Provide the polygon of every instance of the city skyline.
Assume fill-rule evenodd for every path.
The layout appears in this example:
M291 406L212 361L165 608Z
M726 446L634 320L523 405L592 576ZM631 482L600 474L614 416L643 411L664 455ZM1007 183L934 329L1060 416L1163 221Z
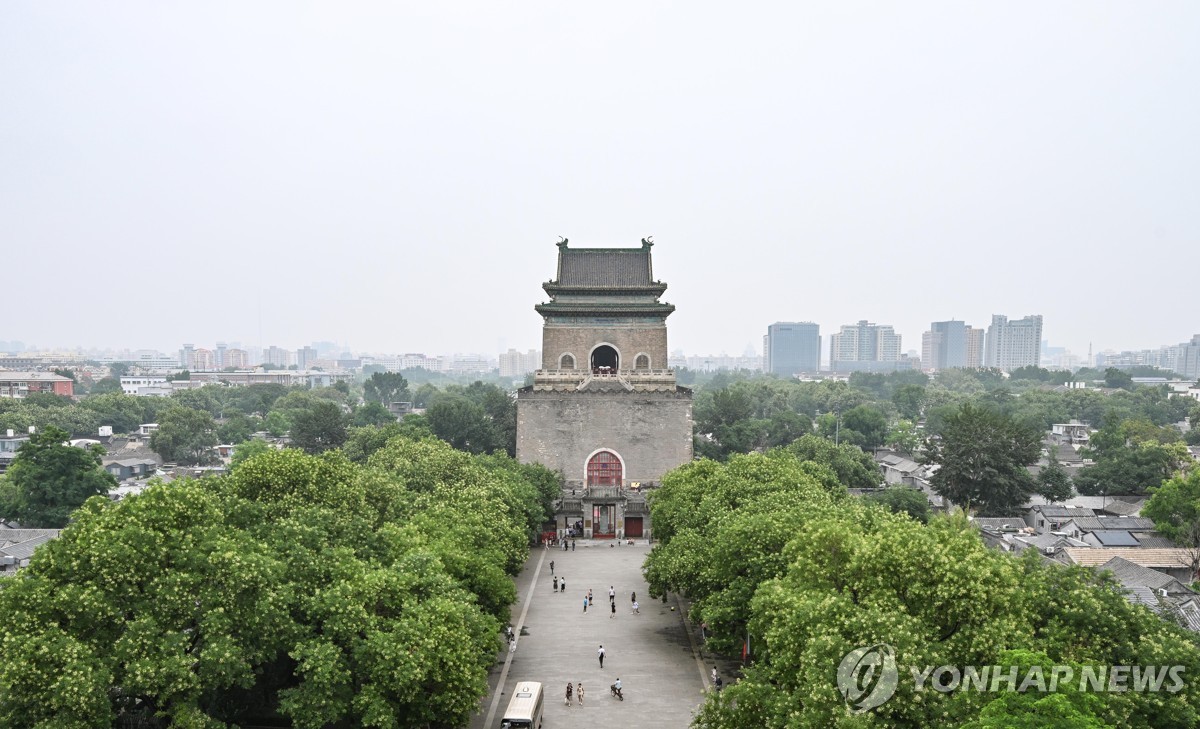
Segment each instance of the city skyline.
M341 7L267 3L226 7L10 3L0 5L0 86L10 113L0 117L0 237L6 251L54 258L44 275L5 275L5 300L22 308L0 337L51 346L95 346L127 338L171 351L181 341L238 340L261 347L333 337L366 350L489 351L538 347L539 320L530 303L555 273L547 260L559 235L579 246L621 247L654 236L657 277L672 283L666 299L678 307L670 347L697 352L740 352L775 321L814 321L827 333L860 319L890 324L913 351L931 321L1042 314L1048 339L1082 356L1089 350L1150 348L1185 340L1200 328L1166 272L1200 246L1193 213L1200 190L1200 150L1191 140L1200 123L1198 5L1177 1L1146 7L1019 3L987 8L936 5L775 7L769 14L731 13L717 4L678 8L623 4L601 14L549 5L517 11L485 3L422 8L375 4Z

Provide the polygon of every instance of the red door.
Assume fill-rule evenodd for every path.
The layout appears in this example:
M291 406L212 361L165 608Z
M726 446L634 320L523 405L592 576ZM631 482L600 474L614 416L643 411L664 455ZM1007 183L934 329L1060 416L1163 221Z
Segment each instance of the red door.
M643 536L643 517L625 517L625 536L629 538L639 538Z

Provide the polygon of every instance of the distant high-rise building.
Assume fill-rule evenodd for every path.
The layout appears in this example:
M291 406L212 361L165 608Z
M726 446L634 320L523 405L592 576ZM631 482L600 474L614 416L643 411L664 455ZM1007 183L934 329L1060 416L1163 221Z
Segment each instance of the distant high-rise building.
M223 342L216 342L215 361L216 369L222 369L228 366L226 362L227 343Z
M810 322L778 322L768 326L768 331L764 338L764 367L769 373L787 377L801 373L814 373L819 372L821 348L821 341L818 324Z
M308 370L319 357L318 350L311 346L307 346L297 350L296 355L296 363L299 370Z
M231 367L239 369L246 369L249 365L249 360L247 352L243 349L227 349L224 355L224 367Z
M961 321L950 320L939 322L932 322L930 330L924 333L922 341L922 362L925 370L932 371L954 368L980 367L982 362L984 335L983 330L970 327Z
M193 355L194 349L194 345L189 343L185 343L180 353L180 365L186 369L194 369L194 359Z
M1005 315L994 315L986 336L984 366L998 368L1006 372L1026 366L1040 366L1043 319L1041 315L1031 315L1022 319L1009 321Z
M499 373L501 377L521 377L538 369L541 361L541 353L537 350L528 350L525 354L510 347L508 351L499 355Z
M293 362L293 354L289 351L271 344L263 353L263 364L284 368L289 367Z
M192 353L192 364L190 368L195 371L207 371L216 369L214 353L210 350L205 348L197 348Z
M975 369L982 368L984 359L985 332L982 328L968 327L966 332L967 336L967 355L965 367Z
M841 326L839 333L831 335L831 366L834 371L890 371L901 368L901 336L895 333L892 325L878 325L861 319L857 324ZM910 366L906 358L904 367Z

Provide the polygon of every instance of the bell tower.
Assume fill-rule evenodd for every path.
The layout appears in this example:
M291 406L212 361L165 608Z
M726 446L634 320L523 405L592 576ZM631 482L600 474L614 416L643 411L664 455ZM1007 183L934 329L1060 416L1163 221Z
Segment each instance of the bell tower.
M667 366L667 318L676 307L660 300L668 286L654 279L649 237L636 248L570 248L566 239L559 242L556 277L542 285L550 300L534 307L543 319L542 367L534 374L534 383L518 392L517 458L523 462L538 462L562 473L567 487L557 519L561 527L583 523L585 536L648 536L648 515L644 508L644 488L653 488L667 471L692 460L692 392L677 385L674 372Z

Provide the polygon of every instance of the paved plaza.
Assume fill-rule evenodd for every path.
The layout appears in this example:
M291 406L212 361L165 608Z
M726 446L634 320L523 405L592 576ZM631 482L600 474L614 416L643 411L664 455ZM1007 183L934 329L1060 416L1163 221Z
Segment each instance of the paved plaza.
M599 725L625 729L687 727L709 686L707 669L702 665L687 629L675 601L651 600L640 568L650 548L643 539L634 545L609 546L614 542L580 540L574 553L560 549L534 549L517 581L519 600L513 607L513 626L523 626L516 650L497 663L489 678L490 691L470 725L473 729L498 728L515 683L522 680L542 682L546 695L543 725L550 728ZM566 682L585 685L585 705L564 706ZM551 560L555 563L554 575L566 579L567 591L552 593ZM626 700L620 701L609 694L609 686L620 676ZM616 617L611 617L608 593L611 584L616 590ZM631 592L637 593L641 614L631 614ZM593 590L593 603L584 614L583 601L588 589ZM607 653L601 670L597 650L602 643Z

